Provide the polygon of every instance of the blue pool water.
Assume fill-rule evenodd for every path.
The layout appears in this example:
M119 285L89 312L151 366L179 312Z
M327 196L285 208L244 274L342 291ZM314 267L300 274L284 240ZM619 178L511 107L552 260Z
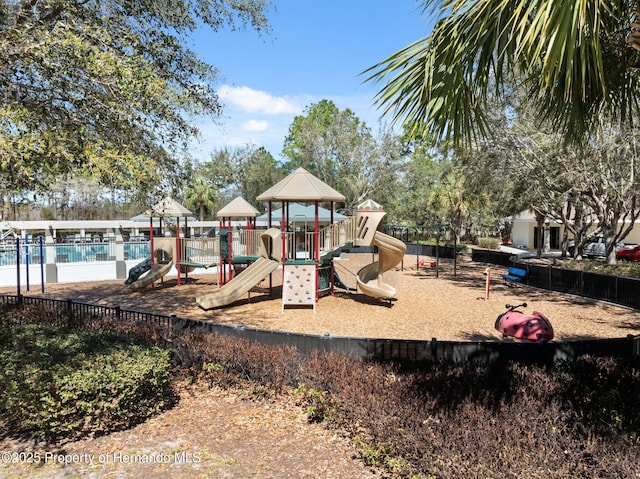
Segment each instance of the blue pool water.
M55 250L56 258L53 260L58 263L105 261L115 260L115 243L85 243L83 244L63 244L55 246ZM124 253L125 259L138 259L142 260L150 256L149 245L146 241L145 243L124 243ZM20 259L20 264L26 264L28 258L29 264L39 264L41 255L39 243L29 244L30 245L21 244ZM2 245L0 248L0 266L16 265L16 245ZM44 256L43 261L47 262L47 248L43 246L42 251Z

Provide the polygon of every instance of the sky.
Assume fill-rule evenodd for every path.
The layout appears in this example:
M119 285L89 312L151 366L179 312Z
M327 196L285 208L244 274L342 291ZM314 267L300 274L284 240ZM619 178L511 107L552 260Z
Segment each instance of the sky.
M420 3L415 0L272 0L276 7L267 14L272 28L270 34L261 36L252 29L215 32L201 30L192 36L192 48L207 62L219 70L218 92L224 107L222 116L215 122L209 119L198 119L196 123L202 134L201 141L193 146L192 153L199 161L206 161L214 151L227 147L263 146L279 161L283 160L282 151L284 139L295 116L305 114L305 108L324 99L333 101L340 110L349 108L376 133L381 124L390 123L389 119L380 119L380 113L373 104L380 85L365 82L362 72L416 40L428 35L431 26L428 19L423 16Z

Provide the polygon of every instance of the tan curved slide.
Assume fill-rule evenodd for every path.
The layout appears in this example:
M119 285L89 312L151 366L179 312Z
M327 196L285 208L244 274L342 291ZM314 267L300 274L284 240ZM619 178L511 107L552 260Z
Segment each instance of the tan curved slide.
M159 280L168 274L174 264L175 256L175 238L159 238L154 241L154 256L156 263L143 275L137 280L129 285L129 288L134 291L138 291L145 288L155 282Z
M402 259L406 251L406 246L402 241L380 232L376 231L371 245L378 246L379 257L377 261L365 266L358 271L357 276L357 286L363 294L377 298L393 298L396 294L396 288L388 284L383 282L383 273L395 267Z
M196 298L197 303L201 308L206 310L227 305L238 299L279 267L279 262L263 257L262 257L257 260L241 273L236 276L229 282L220 288L210 293L205 294Z

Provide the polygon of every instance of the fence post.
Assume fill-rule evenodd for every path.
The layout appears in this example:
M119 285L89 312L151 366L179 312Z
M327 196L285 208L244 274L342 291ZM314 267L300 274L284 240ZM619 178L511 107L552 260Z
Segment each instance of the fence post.
M17 286L17 296L20 297L21 293L21 288L20 265L20 238L16 236L15 240L16 252L16 264Z
M30 267L29 248L29 237L27 232L25 235L24 243L25 257L25 267L26 289L28 293L30 290L30 280L29 271Z
M120 306L117 306L113 309L115 309L115 315L117 320L121 320L121 310Z
M41 287L41 292L44 293L45 291L45 284L44 263L44 256L43 239L41 235L39 238L39 243L40 265Z
M633 357L635 357L640 356L640 336L638 336L628 335L629 338L631 342L631 353Z
M73 302L71 299L67 299L66 304L67 323L70 325L71 323L72 325L73 317L73 305L72 307Z

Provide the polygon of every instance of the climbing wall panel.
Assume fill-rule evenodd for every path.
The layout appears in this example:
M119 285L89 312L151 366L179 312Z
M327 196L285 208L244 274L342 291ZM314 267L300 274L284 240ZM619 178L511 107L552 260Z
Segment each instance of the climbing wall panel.
M315 313L316 295L316 279L315 264L286 264L284 267L283 290L282 297L282 310L288 306L301 306L308 305L312 306Z

